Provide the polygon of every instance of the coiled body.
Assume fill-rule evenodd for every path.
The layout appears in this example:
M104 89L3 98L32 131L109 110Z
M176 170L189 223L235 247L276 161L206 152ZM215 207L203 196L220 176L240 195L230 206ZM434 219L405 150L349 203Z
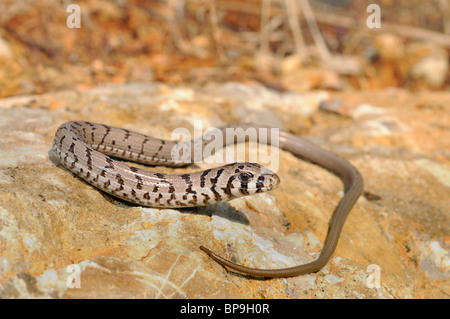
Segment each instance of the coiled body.
M53 144L53 150L61 162L66 168L96 187L114 196L137 204L155 207L175 208L201 206L229 200L270 190L278 186L279 179L276 174L258 164L250 163L234 163L203 171L185 174L162 174L136 168L112 159L108 155L152 165L181 166L186 164L173 161L171 153L176 143L157 139L126 130L109 126L87 122L69 122L64 124L57 130Z

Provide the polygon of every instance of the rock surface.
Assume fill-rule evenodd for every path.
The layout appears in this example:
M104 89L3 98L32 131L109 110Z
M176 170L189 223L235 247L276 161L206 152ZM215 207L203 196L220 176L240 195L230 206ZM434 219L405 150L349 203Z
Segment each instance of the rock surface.
M328 93L279 93L263 88L231 83L202 88L172 87L156 84L108 85L84 91L67 91L9 98L0 101L0 298L450 298L450 93L409 93L399 90L342 94L338 97L346 102L345 115L318 109L320 103L331 97ZM204 129L242 120L275 126L302 135L350 160L361 172L365 180L365 194L360 198L348 218L337 249L330 263L318 273L291 278L260 280L228 272L205 255L198 247L204 245L226 257L248 266L264 268L281 268L311 261L318 256L325 236L330 215L343 193L341 182L327 171L303 161L284 151L280 151L280 187L272 192L197 209L152 209L128 204L111 198L77 178L58 165L51 151L52 136L59 125L67 120L86 120L118 126L160 138L170 139L172 130L179 127L192 128L193 120L202 120ZM187 172L214 166L215 164L201 163L184 169L150 168L164 172Z

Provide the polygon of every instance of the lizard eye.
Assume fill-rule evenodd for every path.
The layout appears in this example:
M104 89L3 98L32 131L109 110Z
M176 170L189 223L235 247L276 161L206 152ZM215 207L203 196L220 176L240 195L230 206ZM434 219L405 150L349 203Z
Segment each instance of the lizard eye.
M243 182L247 182L251 180L253 176L251 173L243 172L239 174L239 179Z

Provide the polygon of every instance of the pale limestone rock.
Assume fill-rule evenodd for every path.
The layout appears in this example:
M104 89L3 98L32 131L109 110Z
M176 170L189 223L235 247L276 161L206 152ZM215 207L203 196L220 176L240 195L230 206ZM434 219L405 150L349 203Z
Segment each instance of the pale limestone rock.
M360 103L373 103L377 108L350 110L350 114L360 114L352 118L344 117L327 126L328 115L316 111L322 93L295 94L274 92L264 88L232 83L202 88L174 87L156 84L107 85L87 91L64 91L29 97L16 97L0 100L0 298L374 298L449 297L449 284L444 279L449 277L449 192L448 175L450 158L442 155L448 147L448 109L450 94L438 97L443 106L430 112L413 104L420 102L420 97L403 95L402 104L371 102L370 95ZM316 126L311 126L308 138L346 157L360 169L364 177L366 195L359 200L349 216L336 252L329 264L317 273L285 279L258 280L228 272L205 255L198 247L203 244L218 253L247 266L266 268L287 267L311 261L319 255L331 213L342 194L342 185L335 176L284 151L280 151L280 187L272 192L197 209L156 209L137 206L115 200L82 181L58 165L51 151L51 145L56 128L65 121L79 119L106 123L170 140L172 130L178 127L192 128L193 119L204 120L204 127L240 121L246 112L269 124L281 124L287 131L300 132L310 115L314 115ZM368 288L368 265L378 265L381 271L380 288ZM204 162L184 169L150 168L154 170L183 173L216 165ZM377 93L395 101L391 94ZM80 287L76 287L78 270Z

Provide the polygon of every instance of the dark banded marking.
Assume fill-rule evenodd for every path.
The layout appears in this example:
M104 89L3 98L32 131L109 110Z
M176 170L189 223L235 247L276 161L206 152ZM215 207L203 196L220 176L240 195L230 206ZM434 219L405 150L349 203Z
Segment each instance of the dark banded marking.
M131 136L131 132L129 130L123 129L123 130L125 133L123 140L125 141L126 140Z
M221 174L223 173L224 169L225 168L222 168L217 171L217 176L216 174L215 178L211 178L210 180L212 184L212 185L216 185Z
M167 204L170 205L171 205L171 201L174 200L176 200L176 194L172 193L170 197L167 201Z
M158 203L160 203L160 201L163 197L162 193L161 195L160 193L159 195L156 199L155 197L155 202Z
M227 182L226 188L230 189L234 188L233 181L237 178L235 177L237 176L234 175L230 176L230 177Z
M137 183L136 188L140 190L143 188L143 181L141 177L142 176L140 176L136 174L135 175L136 180L137 178Z
M191 181L190 174L182 174L181 177L185 182L187 185L186 190L185 188L186 193L191 194L197 194L197 191L192 188L193 186L192 179Z
M109 134L111 130L112 129L108 126L107 125L103 125L103 126L106 130L105 134L104 134L100 143L101 144L103 144L105 140L105 139Z
M210 180L212 184L212 187L209 189L213 192L215 199L215 201L218 202L222 200L222 196L218 193L216 189L216 185L221 174L223 173L224 169L225 168L222 168L218 170L216 175L215 178L211 178Z
M88 147L86 147L85 151L87 159L87 166L89 170L92 170L92 159L91 152L94 150Z
M216 203L217 202L221 201L222 197L221 196L216 190L215 187L216 189L216 185L215 185L209 189L213 192Z
M191 183L186 189L186 193L193 194L197 194L197 191L193 189L192 188L193 185Z
M194 205L194 206L197 205L197 197L195 194L192 196L192 200L188 201L188 203Z
M240 184L239 192L244 195L249 195L248 188L248 182L241 181L241 186Z
M200 179L200 187L203 188L205 187L206 177L212 169L208 169L206 170L201 174Z
M141 149L139 155L138 154L138 158L139 156L144 154L144 146L146 143L147 142L151 140L148 138L144 138L144 140L141 145Z
M114 190L116 191L120 191L124 189L124 180L122 178L121 174L119 173L116 174L116 179L119 185L119 187Z
M105 159L108 164L107 166L106 164L104 168L107 169L113 169L115 168L114 163L114 162L111 158L107 157L105 158L107 159Z
M122 185L124 184L124 180L122 178L121 174L119 173L116 174L116 179L119 184Z
M64 140L66 137L66 135L63 135L60 140L60 149L62 146L62 144Z
M74 160L71 164L71 169L74 169L75 167L75 165L78 161L78 156L74 154Z
M233 197L232 196L231 189L228 188L228 187L225 187L221 188L223 191L228 197L229 198Z
M204 196L203 203L204 205L205 203L205 205L209 203L210 196L209 195L205 193L202 193L200 194Z
M154 153L153 157L154 157L156 158L159 153L162 149L165 144L165 141L164 140L160 140L161 145L160 146L156 152Z
M74 153L75 144L76 143L72 142L68 150L68 152Z
M265 178L262 174L261 176L259 176L256 182L256 189L257 187L256 193L260 193L264 191L263 190Z
M176 200L175 203L177 206L186 206L186 205L178 200Z
M190 185L188 184L192 184L190 176L190 174L183 174L179 176L186 182L186 184Z
M233 181L234 179L235 181L236 177L237 176L233 175L228 179L226 187L222 188L222 189L226 195L230 198L233 197L232 192L231 194L231 189L234 188Z
M156 156L162 149L165 144L165 141L164 140L160 140L161 144L158 150L155 155Z

